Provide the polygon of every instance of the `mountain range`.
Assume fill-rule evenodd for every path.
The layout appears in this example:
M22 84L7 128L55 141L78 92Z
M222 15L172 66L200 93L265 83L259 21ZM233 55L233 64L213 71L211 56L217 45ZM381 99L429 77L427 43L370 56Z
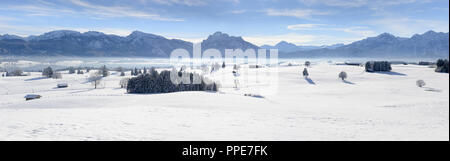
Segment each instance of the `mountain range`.
M168 39L161 36L137 31L133 32L127 36L108 35L100 32L92 31L81 33L76 31L64 30L53 31L37 36L22 37L14 35L0 35L0 56L66 56L89 57L152 57L169 57L171 52L175 49L181 48L191 51L193 43L177 39ZM260 47L246 41L241 37L231 36L221 32L216 32L201 42L203 51L212 48L218 49L223 54L225 49L279 49L280 57L390 57L397 58L410 57L449 57L449 33L429 31L423 34L417 34L409 38L397 37L388 33L384 33L375 37L371 37L345 45L339 44L328 46L298 46L294 44L283 41L274 46L264 45Z
M332 49L327 48L305 51L299 51L284 53L281 57L356 57L379 58L425 58L423 57L432 58L449 58L449 33L429 31L423 34L416 34L409 38L397 37L388 33L381 34L375 37L371 37L346 45Z
M302 51L306 51L310 50L319 49L325 48L332 49L343 46L345 45L341 43L332 45L314 46L298 46L292 43L286 42L287 41L282 41L280 42L274 46L266 45L261 46L261 48L266 49L278 49L280 53L281 52L289 52Z

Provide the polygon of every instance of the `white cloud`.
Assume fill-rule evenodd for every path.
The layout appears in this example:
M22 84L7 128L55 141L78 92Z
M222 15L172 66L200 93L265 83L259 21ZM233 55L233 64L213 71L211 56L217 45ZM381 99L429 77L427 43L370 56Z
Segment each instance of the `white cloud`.
M244 10L231 10L233 11L229 11L228 13L235 14L242 14L248 11Z
M297 45L312 45L316 46L325 45L330 45L334 44L341 43L347 44L355 41L363 39L365 37L336 37L328 35L310 35L306 34L290 33L286 33L288 34L272 35L265 35L247 36L243 36L243 39L259 46L264 45L274 45L280 42L281 41L285 41L296 44Z
M79 0L69 0L74 4L83 7L84 7L84 12L93 15L100 15L106 17L127 17L142 18L155 20L166 21L184 21L180 19L167 18L159 16L161 15L138 11L136 9L125 7L113 6L115 7L106 6L96 5Z
M8 31L8 33L2 33L0 32L0 34L12 34L20 36L25 37L32 35L39 35L50 31L57 30L71 30L80 32L97 31L102 32L106 34L112 34L122 36L126 36L130 34L133 30L117 28L73 28L69 27L53 26L38 26L40 27L32 26L12 25L0 22L0 31L4 31Z
M268 9L264 12L269 16L286 16L300 18L305 19L309 19L313 17L311 16L322 15L327 15L331 14L330 12L326 12L309 9L286 9L282 10L272 9Z
M216 2L218 0L139 0L142 2L146 3L150 1L153 2L160 4L167 5L178 5L195 6L204 6L209 4L212 3ZM240 3L240 0L220 0L218 1L226 2L230 2L236 4Z
M205 0L151 0L154 2L159 3L157 4L172 5L176 4L180 5L195 6L201 6L206 4Z
M430 0L298 0L301 2L306 5L310 6L315 5L323 5L335 7L344 7L348 8L355 7L369 6L373 7L377 6L381 6L398 5L416 3L428 3L432 1Z
M25 12L27 13L26 16L56 16L54 17L60 16L63 14L72 14L77 13L74 11L69 9L63 8L53 8L45 6L39 5L20 5L18 6L8 6L8 7L1 10L13 10Z
M342 7L359 7L367 4L369 2L366 0L301 0L299 1L307 5L314 5L321 4L329 6Z
M357 35L360 36L366 37L375 36L376 34L375 32L371 30L367 27L358 26L346 27L339 27L331 26L323 24L294 24L296 25L291 25L287 26L287 29L292 30L305 30L310 31L314 30L319 31L317 30L324 31L339 31Z
M108 6L96 5L80 0L69 0L68 2L82 8L81 10L77 10L72 8L68 8L61 5L58 5L42 0L30 5L11 5L4 8L0 8L0 10L12 10L17 11L24 12L26 16L45 16L60 17L69 15L70 16L85 15L92 18L115 18L128 17L145 19L149 19L161 21L183 21L182 19L162 17L162 16L156 13L151 13L140 11L136 9L131 7L119 6Z
M313 30L321 26L325 26L322 24L294 24L296 25L291 25L287 26L287 29L294 30Z
M419 19L401 18L383 18L385 19L380 19L367 22L369 24L376 26L382 30L386 31L387 32L393 33L399 36L405 37L409 37L415 34L422 33L427 32L425 31L433 30L439 32L449 32L449 28L448 21L428 20Z

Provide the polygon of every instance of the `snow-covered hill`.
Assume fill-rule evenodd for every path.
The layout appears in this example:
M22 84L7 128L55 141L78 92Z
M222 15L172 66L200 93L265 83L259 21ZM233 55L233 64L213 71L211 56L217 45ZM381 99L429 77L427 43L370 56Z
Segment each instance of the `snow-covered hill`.
M413 65L393 65L393 71L388 73L365 73L362 67L336 65L314 61L309 69L310 79L304 79L300 74L302 66L284 66L277 69L272 68L249 69L250 76L257 70L278 73L279 79L278 90L272 95L262 95L263 98L243 96L250 93L255 94L262 84L240 82L239 89L233 88L231 66L209 75L223 82L219 93L199 92L186 92L144 95L134 94L126 94L125 90L119 88L120 78L116 72L104 79L101 89L94 89L90 83L86 83L87 74L81 75L63 73L63 80L58 80L41 78L40 73L33 73L26 77L0 77L0 140L445 140L449 140L449 74L435 73L433 68ZM44 96L38 100L25 101L23 97L31 92ZM346 83L338 79L339 71L346 71L349 77ZM415 81L422 78L427 84L424 89L417 87ZM63 89L54 88L58 82L67 82L70 87ZM291 62L296 65L304 62ZM246 73L241 73L240 77L244 77Z

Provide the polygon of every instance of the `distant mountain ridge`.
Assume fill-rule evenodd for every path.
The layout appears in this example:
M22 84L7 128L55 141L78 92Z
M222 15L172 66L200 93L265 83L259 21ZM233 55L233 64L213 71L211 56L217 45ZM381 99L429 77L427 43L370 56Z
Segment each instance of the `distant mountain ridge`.
M14 35L0 35L0 56L67 56L90 57L102 56L109 57L169 57L171 52L175 49L182 48L191 52L193 43L176 39L167 39L162 36L136 31L127 36L110 35L95 31L91 31L83 33L67 30L52 31L38 36L21 37ZM328 46L298 46L294 44L283 41L274 46L265 45L260 47L246 41L241 37L231 36L225 33L217 32L211 35L202 42L202 51L213 48L221 51L223 56L225 49L280 49L280 57L401 57L449 57L449 33L429 31L423 34L417 34L409 38L397 37L388 33L384 33L374 37L370 37L347 45L339 44Z
M336 44L332 45L312 46L298 46L292 43L286 42L287 41L282 41L280 42L274 46L266 45L261 46L261 48L266 49L277 49L281 52L289 52L302 51L306 51L310 50L319 49L325 48L332 49L342 46L344 46L344 44Z
M409 38L397 37L388 33L384 33L374 37L370 37L356 42L333 49L326 49L328 48L305 51L299 51L286 53L280 56L283 57L358 57L391 58L415 57L416 58L426 57L435 58L449 58L449 33L429 31L423 34L417 34Z
M76 31L64 30L60 30L56 31L52 31L38 36L31 36L24 38L16 36L6 35L0 36L0 55L31 56L110 56L125 57L129 56L150 57L168 57L174 49L182 48L191 51L192 49L192 43L190 42L174 39L167 39L161 36L146 33L138 31L134 31L129 35L124 37L113 35L108 35L100 32L92 31L81 33Z

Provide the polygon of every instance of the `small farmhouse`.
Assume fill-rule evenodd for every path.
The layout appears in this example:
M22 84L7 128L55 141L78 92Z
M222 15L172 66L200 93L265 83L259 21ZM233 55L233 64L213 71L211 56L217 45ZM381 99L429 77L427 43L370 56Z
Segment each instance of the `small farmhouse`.
M26 100L26 101L30 100L37 99L41 98L42 96L35 94L29 94L24 97Z
M67 88L68 86L68 84L66 83L58 83L57 86L59 88Z

